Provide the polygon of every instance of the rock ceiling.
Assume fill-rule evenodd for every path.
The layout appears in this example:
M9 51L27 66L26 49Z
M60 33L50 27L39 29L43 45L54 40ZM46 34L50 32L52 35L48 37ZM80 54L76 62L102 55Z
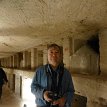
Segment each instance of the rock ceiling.
M101 30L106 29L107 25L107 0L0 0L0 57L2 57L10 55L16 52L18 52L31 47L51 41L52 38L59 38L70 37L88 40L91 36L99 34Z

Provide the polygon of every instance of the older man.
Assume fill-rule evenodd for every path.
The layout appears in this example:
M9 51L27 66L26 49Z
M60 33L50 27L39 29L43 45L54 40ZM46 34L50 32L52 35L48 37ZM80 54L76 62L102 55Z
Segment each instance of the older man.
M62 48L56 44L51 44L48 48L48 64L42 66L38 68L37 69L33 78L31 86L31 92L35 95L36 99L36 101L37 107L71 107L71 103L73 98L74 92L74 88L70 72L65 68L62 62Z

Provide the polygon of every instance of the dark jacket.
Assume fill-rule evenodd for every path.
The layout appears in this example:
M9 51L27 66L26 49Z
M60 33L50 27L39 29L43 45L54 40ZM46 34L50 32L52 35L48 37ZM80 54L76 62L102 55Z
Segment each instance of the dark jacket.
M8 82L7 77L3 69L1 67L0 69L0 85L3 85L5 80L5 82Z

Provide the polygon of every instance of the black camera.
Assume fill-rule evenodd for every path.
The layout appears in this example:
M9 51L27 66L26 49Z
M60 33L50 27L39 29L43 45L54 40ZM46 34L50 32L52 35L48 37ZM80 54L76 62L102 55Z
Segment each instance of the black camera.
M55 100L59 99L59 97L57 93L53 93L51 91L48 95L48 97L54 101Z
M57 100L61 97L56 93L54 92L50 92L48 95L49 98L52 99L52 102L50 102L50 107L59 107L58 103L57 105L53 105L53 101Z

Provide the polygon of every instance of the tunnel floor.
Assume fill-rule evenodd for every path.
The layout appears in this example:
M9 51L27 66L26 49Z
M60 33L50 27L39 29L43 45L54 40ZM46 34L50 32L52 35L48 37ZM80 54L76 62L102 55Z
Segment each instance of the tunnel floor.
M32 104L32 102L24 100L23 100L20 98L15 94L11 91L10 90L7 85L4 85L3 88L2 99L1 97L0 103L0 107L36 107L36 105L34 104Z

